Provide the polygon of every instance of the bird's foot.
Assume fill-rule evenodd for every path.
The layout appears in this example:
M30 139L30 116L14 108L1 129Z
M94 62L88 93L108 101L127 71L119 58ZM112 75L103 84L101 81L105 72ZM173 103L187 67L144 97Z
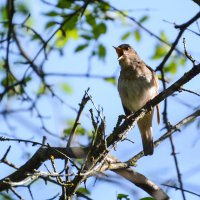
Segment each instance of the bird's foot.
M151 103L151 100L152 99L148 100L146 104L150 109L151 111L153 108L153 107Z

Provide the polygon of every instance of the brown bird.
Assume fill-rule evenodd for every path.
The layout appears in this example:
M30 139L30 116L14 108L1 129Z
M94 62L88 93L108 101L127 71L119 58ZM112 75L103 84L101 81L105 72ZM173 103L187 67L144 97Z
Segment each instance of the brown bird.
M149 101L155 97L158 93L159 84L157 76L155 72L147 65L144 62L137 54L135 50L128 44L123 44L117 47L114 47L118 55L118 59L121 69L120 75L118 81L118 89L124 110L126 115L130 115L132 112L136 112L141 108ZM140 132L142 140L143 145L144 155L152 155L154 149L153 140L152 129L153 109L137 122ZM157 112L157 117L158 125L160 122L159 105L156 106Z

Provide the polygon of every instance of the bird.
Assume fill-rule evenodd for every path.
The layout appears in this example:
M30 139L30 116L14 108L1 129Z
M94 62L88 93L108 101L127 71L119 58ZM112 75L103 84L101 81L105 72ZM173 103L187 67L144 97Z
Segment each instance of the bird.
M122 44L117 47L113 46L115 49L118 56L118 60L121 68L120 74L118 80L118 90L124 110L126 116L129 116L137 111L141 108L158 94L159 84L158 78L155 72L152 68L145 64L145 62L140 58L135 50L128 44ZM138 120L137 125L138 125L142 140L144 154L145 156L153 154L154 150L152 124L154 109L152 108L146 115ZM160 122L160 112L159 105L156 106L157 114L157 119L158 125Z

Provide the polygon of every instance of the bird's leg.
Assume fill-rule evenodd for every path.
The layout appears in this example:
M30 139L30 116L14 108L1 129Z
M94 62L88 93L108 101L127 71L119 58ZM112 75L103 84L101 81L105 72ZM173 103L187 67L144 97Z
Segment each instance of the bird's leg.
M132 116L132 112L128 109L127 109L122 103L125 114L124 118L125 120L128 124L129 126L130 124L130 117Z
M149 99L146 104L148 108L150 108L151 111L153 108L152 103L151 105L151 100L153 99Z

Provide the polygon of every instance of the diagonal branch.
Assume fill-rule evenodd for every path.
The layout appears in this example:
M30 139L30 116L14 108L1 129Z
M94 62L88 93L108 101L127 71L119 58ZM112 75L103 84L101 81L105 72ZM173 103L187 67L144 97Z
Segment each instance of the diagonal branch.
M174 126L172 127L171 128L168 132L161 136L159 139L154 142L154 146L157 147L162 142L166 139L170 137L174 132L179 131L182 126L192 121L196 118L200 116L200 110L198 110L196 111L182 120ZM130 164L130 165L134 165L138 160L144 156L144 154L142 150L141 152L140 152L126 162Z
M0 191L10 188L12 182L18 182L25 179L29 177L28 173L29 174L34 174L36 168L37 170L41 165L42 163L48 159L49 159L53 154L54 158L64 159L68 159L69 157L74 158L84 158L88 152L88 148L55 148L46 146L42 146L33 156L30 160L17 170L17 171L5 178L0 181ZM151 101L151 105L154 106L156 105L171 95L176 91L179 91L180 87L189 81L193 78L200 73L200 64L194 65L194 67L186 73L177 81L164 91L162 92ZM110 146L115 146L117 142L122 141L127 132L131 129L125 121L123 124L115 128L113 132L109 136L107 139L107 144L110 148ZM133 126L137 121L141 117L151 110L151 108L148 103L141 109L132 116L130 118L132 125ZM96 148L94 154L101 156L103 159L103 155L107 155L107 151L104 144L100 144ZM92 173L97 173L101 170L105 163L104 161L103 163L97 166L97 168L89 173L85 174L79 174L79 178L84 177L84 181L87 177L92 176ZM149 189L142 188L150 194ZM183 121L180 126L188 122ZM95 170L99 167L99 170ZM131 174L135 174L132 171ZM152 185L152 189L156 189L153 187ZM177 128L175 126L175 131ZM143 183L142 182L141 187Z
M26 179L30 180L30 174L35 174L39 173L35 170L41 166L41 164L47 160L52 156L57 159L67 159L67 157L74 158L84 158L88 153L89 148L73 147L69 148L49 147L43 146L32 156L33 157L29 160L14 173L5 178L0 181L0 191L5 190L13 186L17 186L17 182L24 181L20 183L25 183L27 182L22 180ZM99 173L107 170L111 170L116 173L123 177L142 189L155 198L160 200L169 199L169 197L153 182L143 175L130 168L130 164L134 163L144 155L143 152L141 152L135 156L127 162L125 163L120 162L119 160L112 156L107 156L106 160L103 165L104 166L99 165L99 167L89 173L85 171L87 177L95 175ZM184 125L195 119L196 117L200 116L200 109L182 120L177 124L171 128L171 130L165 134L154 143L155 146L157 146L171 135L178 130Z
M151 106L149 106L149 103L148 103L142 108L129 118L130 122L128 124L126 120L121 126L115 128L113 132L113 133L108 136L107 141L108 146L114 145L117 142L123 139L126 134L136 123L140 118L141 118L148 112L152 109L151 107L154 107L162 101L171 95L175 92L180 90L181 87L192 79L200 73L200 64L196 65L194 65L192 69L187 72L177 81L165 90L161 92L161 93L151 100ZM128 125L131 123L131 126Z

